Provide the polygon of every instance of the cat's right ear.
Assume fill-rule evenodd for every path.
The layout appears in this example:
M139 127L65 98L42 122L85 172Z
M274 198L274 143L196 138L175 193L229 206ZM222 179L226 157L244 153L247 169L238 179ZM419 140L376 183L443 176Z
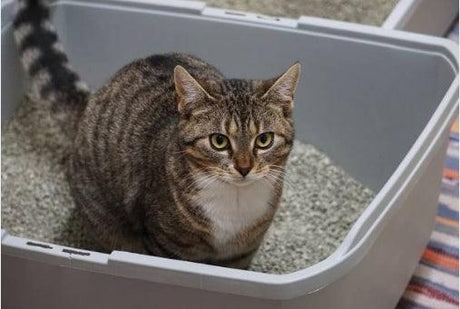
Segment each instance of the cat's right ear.
M200 85L198 81L194 79L186 69L179 65L174 68L174 82L176 91L178 98L178 110L181 114L188 106L192 106L207 98L213 99L204 88Z

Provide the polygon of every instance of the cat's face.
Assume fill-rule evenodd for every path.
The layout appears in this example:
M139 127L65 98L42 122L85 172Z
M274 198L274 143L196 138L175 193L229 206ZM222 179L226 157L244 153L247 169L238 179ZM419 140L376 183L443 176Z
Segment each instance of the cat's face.
M291 149L294 137L294 129L292 115L293 97L300 73L300 64L294 64L281 77L265 81L225 80L221 82L205 81L198 82L181 67L175 69L175 81L178 98L178 107L182 117L179 126L182 146L185 155L203 185L212 181L217 180L243 186L262 180L272 184L282 180L284 166Z

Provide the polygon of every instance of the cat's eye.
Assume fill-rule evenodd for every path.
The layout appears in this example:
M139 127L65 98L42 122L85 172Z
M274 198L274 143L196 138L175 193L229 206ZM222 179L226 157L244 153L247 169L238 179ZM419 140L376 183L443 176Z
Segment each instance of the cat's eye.
M255 141L255 146L258 148L262 149L266 149L272 146L274 141L274 133L272 132L266 132L259 135L258 135Z
M230 147L230 143L228 137L222 134L211 134L210 137L210 143L212 147L216 150L220 151L228 149Z

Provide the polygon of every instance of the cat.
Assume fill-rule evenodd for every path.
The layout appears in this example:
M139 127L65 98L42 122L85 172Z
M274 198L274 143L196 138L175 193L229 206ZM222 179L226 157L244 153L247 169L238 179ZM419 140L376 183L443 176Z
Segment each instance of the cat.
M297 61L278 77L264 80L227 79L213 66L194 56L178 53L155 55L136 60L122 68L99 89L92 93L72 68L50 20L49 8L41 0L19 0L18 10L14 23L14 34L23 67L31 79L31 96L38 100L46 101L63 126L72 142L67 165L67 176L73 197L87 229L105 251L119 250L238 268L247 268L276 212L283 189L284 167L294 141L294 122L293 117L294 95L300 76L301 66Z

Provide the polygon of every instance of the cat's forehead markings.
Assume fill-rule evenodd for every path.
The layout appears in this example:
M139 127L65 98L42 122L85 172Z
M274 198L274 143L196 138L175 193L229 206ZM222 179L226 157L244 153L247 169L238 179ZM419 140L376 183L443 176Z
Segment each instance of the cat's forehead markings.
M265 123L263 119L258 119L257 123L255 123L256 131L260 133L265 131Z
M229 128L228 131L229 135L233 136L233 137L237 136L238 128L238 126L234 117L232 117L229 124Z
M281 113L282 115L283 111L283 108L281 106L274 104L268 104L268 107L273 110L277 112L277 113Z
M252 135L256 135L257 133L257 128L253 118L251 117L249 120L249 131Z
M212 109L210 108L205 107L205 108L198 109L192 112L192 116L194 116L195 117L200 115L209 113Z
M226 134L228 134L226 126L226 120L224 116L221 121L220 126L221 133Z

